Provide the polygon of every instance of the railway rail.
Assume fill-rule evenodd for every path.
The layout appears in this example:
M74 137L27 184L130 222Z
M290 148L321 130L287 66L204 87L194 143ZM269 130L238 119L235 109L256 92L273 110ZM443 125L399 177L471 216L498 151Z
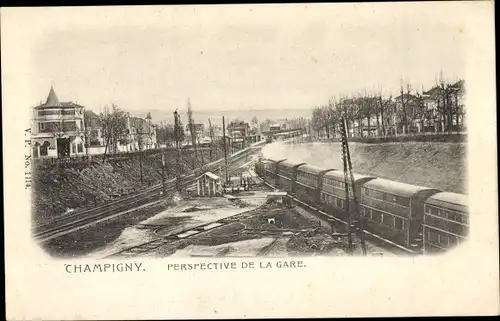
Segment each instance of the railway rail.
M149 252L164 245L173 244L178 241L182 241L226 226L232 224L237 223L241 220L252 216L260 212L260 206L255 209L232 215L216 221L207 222L199 225L159 237L153 240L124 249L105 257L106 258L110 258L123 256L128 257L135 256ZM243 230L246 227L242 226Z
M125 213L159 200L163 196L162 192L163 188L162 184L158 184L136 194L131 195L91 209L64 214L49 222L34 227L33 230L34 237L39 241L43 243L72 232L78 229L108 218ZM245 157L250 153L256 149L251 147L238 152L230 156L228 167ZM193 184L196 177L194 172L180 177L180 187L183 188ZM206 165L205 170L213 170L219 167L225 169L224 165L219 165L223 162L223 158ZM166 182L165 187L165 193L172 192L176 187L176 178Z

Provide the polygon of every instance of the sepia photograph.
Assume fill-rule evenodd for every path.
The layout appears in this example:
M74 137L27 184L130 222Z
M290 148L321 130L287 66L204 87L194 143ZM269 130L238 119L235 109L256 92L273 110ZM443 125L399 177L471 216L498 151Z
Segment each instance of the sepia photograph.
M349 258L367 259L358 264L375 268L384 260L442 259L453 253L468 253L476 219L486 215L496 222L499 212L472 205L483 194L485 205L493 203L491 185L471 171L496 171L496 165L478 165L482 144L472 143L480 137L496 140L479 131L494 128L494 89L478 103L479 76L472 74L482 67L471 53L477 34L471 33L473 23L493 13L485 0L475 5L469 2L385 4L336 4L95 7L69 8L60 7L2 10L2 65L14 64L2 78L11 79L18 92L11 91L3 111L18 110L16 134L6 137L21 153L21 174L15 177L25 193L10 199L29 211L5 207L5 215L27 218L10 233L29 233L29 242L16 249L42 252L37 264L57 263L61 274L69 276L113 272L146 273L150 259L164 267L162 274L193 270L227 270L243 268L302 270L313 260L327 260L329 268ZM475 10L476 15L467 22L467 12ZM476 120L480 117L492 120L491 124ZM2 125L14 128L5 117ZM98 317L84 313L78 317Z
M436 34L439 23L427 25L378 26L368 25L309 25L286 37L280 27L236 24L214 32L193 28L132 30L122 26L107 30L63 30L39 40L33 67L33 91L40 94L31 106L32 185L33 235L43 249L54 256L183 256L416 255L444 252L468 240L467 150L467 83L464 78L464 41L453 28L443 28Z

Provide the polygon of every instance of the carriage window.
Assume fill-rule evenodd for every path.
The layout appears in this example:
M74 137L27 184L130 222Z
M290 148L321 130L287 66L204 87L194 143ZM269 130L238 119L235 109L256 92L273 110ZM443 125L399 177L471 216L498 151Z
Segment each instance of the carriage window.
M399 218L396 217L394 223L395 228L401 230L403 229L403 219Z
M430 232L429 239L434 243L436 243L438 238L437 234L435 233L437 232L431 231Z
M444 234L443 233L440 237L440 244L445 245L449 245L449 242L448 235Z
M368 209L368 215L371 220L373 217L373 213L371 209Z
M394 223L393 218L391 215L386 215L388 214L384 215L383 216L383 221L384 225L389 226L393 226Z
M397 199L399 199L395 196L392 196L392 202L397 203Z
M360 208L360 213L361 215L365 215L365 208L363 207Z
M426 205L425 206L425 213L426 213L430 214L431 212L430 207Z
M369 195L369 190L365 188L365 195Z
M396 202L400 205L407 206L409 206L409 199L407 198L402 197L398 197L398 202Z

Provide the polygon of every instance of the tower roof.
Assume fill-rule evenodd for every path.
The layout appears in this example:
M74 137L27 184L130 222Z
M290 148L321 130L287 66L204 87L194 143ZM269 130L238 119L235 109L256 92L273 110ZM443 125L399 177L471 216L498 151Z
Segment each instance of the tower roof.
M51 106L57 107L61 106L61 104L58 99L52 86L51 87L51 88L46 101L45 106Z

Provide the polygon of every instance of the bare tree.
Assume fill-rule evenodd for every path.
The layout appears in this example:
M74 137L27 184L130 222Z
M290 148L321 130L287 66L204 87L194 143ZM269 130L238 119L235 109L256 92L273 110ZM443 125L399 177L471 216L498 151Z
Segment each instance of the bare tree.
M377 111L377 124L378 122L378 114L380 114L380 121L381 125L382 135L387 135L386 129L385 126L386 121L384 115L385 117L386 112L390 106L390 104L392 100L392 95L390 96L386 99L383 98L381 94L377 97L378 106ZM379 126L379 130L380 132L380 128Z
M124 138L127 132L126 123L126 119L127 117L125 113L115 105L113 104L111 109L107 106L105 106L99 117L104 138L105 138L105 151L103 157L103 161L104 163L108 150L112 149L112 152L115 152L118 141Z

